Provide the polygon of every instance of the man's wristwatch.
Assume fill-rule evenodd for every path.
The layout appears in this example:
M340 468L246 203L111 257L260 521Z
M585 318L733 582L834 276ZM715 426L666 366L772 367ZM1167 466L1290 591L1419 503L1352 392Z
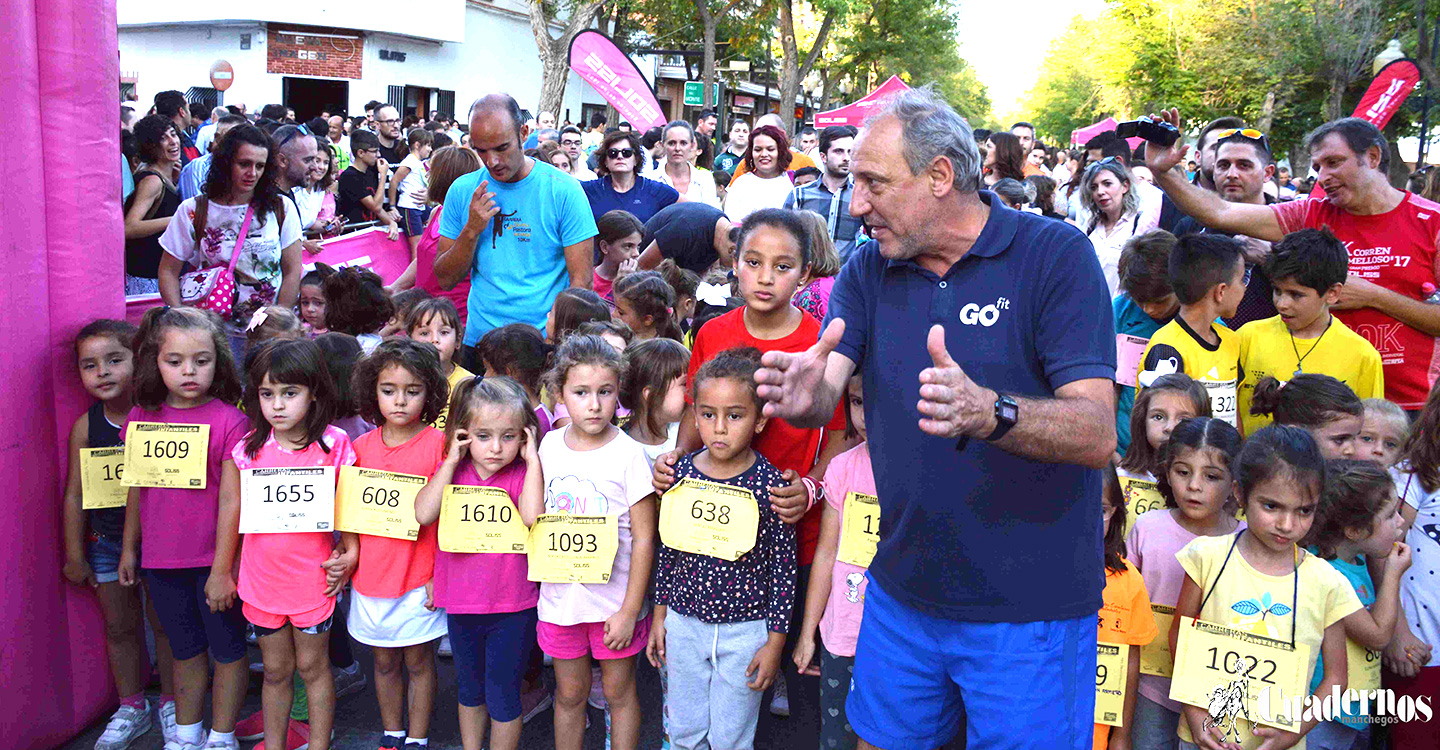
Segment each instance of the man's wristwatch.
M999 394L994 406L994 414L997 424L994 430L984 439L988 442L993 442L1002 438L1018 421L1019 413L1018 402L1011 396L1004 394Z

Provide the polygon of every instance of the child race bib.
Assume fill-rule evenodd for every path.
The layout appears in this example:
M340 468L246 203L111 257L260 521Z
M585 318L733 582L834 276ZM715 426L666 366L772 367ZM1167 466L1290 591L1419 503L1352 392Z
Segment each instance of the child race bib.
M1171 678L1173 670L1173 656L1169 644L1169 634L1174 617L1175 607L1151 603L1152 615L1158 632L1155 638L1148 644L1141 648L1140 657L1140 674Z
M1127 683L1127 673L1130 645L1126 644L1109 644L1101 642L1097 644L1097 657L1094 718L1094 723L1112 726L1123 726L1123 712L1126 692L1129 687Z
M80 465L82 488L82 509L89 510L124 507L127 501L128 489L122 482L125 449L121 447L105 447L80 449Z
M855 492L848 492L843 505L843 519L837 555L838 560L863 568L867 568L875 556L879 540L879 523L881 510L877 496Z
M760 510L754 495L750 490L692 478L684 478L665 494L661 506L659 520L660 538L665 545L675 550L733 561L753 549L757 539Z
M412 541L417 539L420 526L415 518L414 505L416 497L428 480L422 476L346 466L340 469L335 512L335 526L337 530Z
M534 582L555 583L608 583L618 549L618 520L616 516L547 515L540 516L530 530L528 549L529 580Z
M1366 648L1348 638L1346 642L1347 654L1347 683L1346 688L1361 691L1375 690L1381 688L1381 652Z
M207 481L208 440L210 424L177 424L132 421L127 425L124 460L126 469L121 480L122 486L190 489L205 489Z
M1181 617L1170 695L1171 700L1205 708L1218 720L1249 717L1249 723L1258 723L1294 732L1301 726L1300 717L1291 715L1290 699L1307 697L1309 677L1308 666L1309 646L1302 644L1292 647L1286 642L1208 622ZM1236 724L1245 740L1251 736L1246 722L1237 720ZM1268 705L1261 705L1261 692L1267 688Z
M444 489L438 531L438 542L440 550L456 553L525 553L527 548L527 530L507 492L501 488L464 485L449 485Z
M241 508L239 533L284 533L331 532L334 527L336 478L334 466L317 467L253 468L241 470Z

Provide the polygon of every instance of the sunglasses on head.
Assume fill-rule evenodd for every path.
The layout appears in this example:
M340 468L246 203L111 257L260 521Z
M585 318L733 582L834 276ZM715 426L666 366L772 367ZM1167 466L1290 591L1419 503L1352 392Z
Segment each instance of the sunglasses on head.
M1242 129L1232 128L1221 130L1216 132L1216 144L1229 139L1237 138L1261 144L1267 153L1270 151L1267 137L1262 132L1255 129L1247 128Z
M607 151L607 158L630 158L634 156L635 152L633 149L629 148L612 148Z

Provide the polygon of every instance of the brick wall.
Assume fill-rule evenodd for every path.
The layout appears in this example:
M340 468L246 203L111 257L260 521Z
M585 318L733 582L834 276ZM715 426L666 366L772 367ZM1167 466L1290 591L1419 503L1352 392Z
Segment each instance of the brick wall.
M295 25L282 27L270 26L267 32L267 73L301 76L361 79L364 41L362 32L344 29ZM307 33L336 34L358 37L354 39L336 39L324 37L304 37L298 40L294 35Z

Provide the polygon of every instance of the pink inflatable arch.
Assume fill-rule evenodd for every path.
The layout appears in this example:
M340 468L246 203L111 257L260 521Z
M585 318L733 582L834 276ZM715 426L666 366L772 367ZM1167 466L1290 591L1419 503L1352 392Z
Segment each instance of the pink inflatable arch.
M62 575L61 506L68 428L88 403L76 372L70 341L85 320L124 315L118 131L118 43L114 0L13 0L7 3L0 45L11 56L0 68L0 111L7 113L8 144L0 171L0 241L0 403L5 404L0 429L0 582L0 684L10 687L0 718L0 736L10 748L45 748L61 744L93 720L115 700L104 647L103 625L93 593L67 584Z

